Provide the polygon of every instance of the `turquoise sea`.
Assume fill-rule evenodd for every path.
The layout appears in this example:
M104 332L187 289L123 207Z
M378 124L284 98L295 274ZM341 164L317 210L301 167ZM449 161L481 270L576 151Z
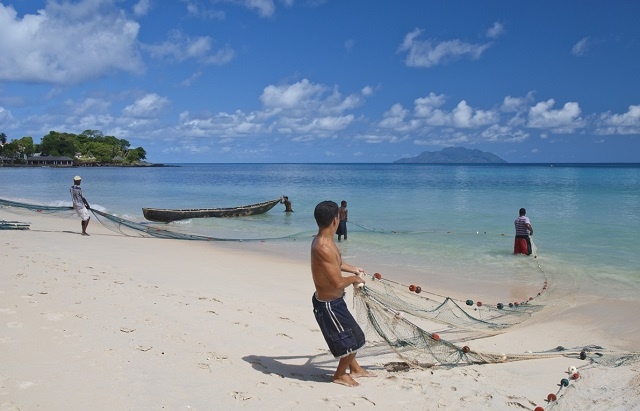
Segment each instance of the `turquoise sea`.
M0 198L49 205L71 205L69 191L74 174L82 175L85 196L94 208L139 222L144 220L141 207L174 208L230 207L265 201L288 194L295 213L285 213L282 204L263 215L228 219L196 219L168 224L167 229L228 239L266 239L262 241L224 242L220 246L244 248L306 260L312 235L316 232L313 209L322 200L347 201L349 213L349 239L338 244L345 261L399 281L421 284L423 289L456 290L462 299L480 290L498 299L508 299L525 289L538 289L542 281L540 266L552 285L584 293L637 302L640 288L640 164L523 164L489 165L347 164L177 164L173 167L124 168L18 168L0 167ZM539 259L513 255L514 220L520 207L525 207L532 223Z

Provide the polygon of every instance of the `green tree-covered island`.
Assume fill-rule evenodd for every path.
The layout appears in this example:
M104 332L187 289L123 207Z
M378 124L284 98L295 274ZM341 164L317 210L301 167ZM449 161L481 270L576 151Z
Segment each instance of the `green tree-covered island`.
M143 147L132 148L127 140L111 136L105 136L100 130L86 130L79 134L51 131L41 139L40 144L34 144L32 136L24 137L7 142L7 137L5 133L0 133L0 159L3 165L49 165L58 166L81 165L88 166L121 165L125 166L150 165L144 161L147 153Z

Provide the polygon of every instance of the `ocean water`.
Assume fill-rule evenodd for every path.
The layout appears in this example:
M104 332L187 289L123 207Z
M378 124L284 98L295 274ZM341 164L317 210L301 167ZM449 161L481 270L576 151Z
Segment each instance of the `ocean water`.
M141 207L174 208L231 207L259 202L288 195L293 204L294 213L284 213L284 205L279 205L264 215L222 219L195 219L167 224L166 229L246 241L221 244L307 260L311 238L316 231L313 209L322 200L347 201L349 213L349 239L338 244L345 261L399 281L420 284L423 289L453 290L462 299L481 290L492 298L509 300L525 290L537 290L544 279L567 290L632 301L640 300L640 165L594 164L421 165L417 164L178 164L172 167L126 168L0 168L0 198L50 205L70 205L69 189L74 175L82 175L85 196L93 207L135 221L144 221ZM514 220L520 207L525 207L533 227L538 258L513 255Z

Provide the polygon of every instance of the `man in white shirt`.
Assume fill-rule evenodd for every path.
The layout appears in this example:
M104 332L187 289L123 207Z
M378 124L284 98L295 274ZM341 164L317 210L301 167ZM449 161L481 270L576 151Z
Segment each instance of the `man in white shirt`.
M74 185L71 187L70 192L72 197L73 207L78 215L82 220L81 224L83 236L89 236L86 230L89 223L90 217L88 210L90 206L86 199L84 197L82 191L80 187L81 181L81 176L74 176Z

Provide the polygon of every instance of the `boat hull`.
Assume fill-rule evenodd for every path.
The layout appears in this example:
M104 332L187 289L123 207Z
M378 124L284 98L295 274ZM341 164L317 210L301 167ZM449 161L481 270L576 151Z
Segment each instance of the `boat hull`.
M195 209L170 209L142 208L143 214L147 220L161 222L168 222L193 218L228 217L236 217L262 214L267 212L280 202L280 198L270 201L254 204L239 207L225 208Z

